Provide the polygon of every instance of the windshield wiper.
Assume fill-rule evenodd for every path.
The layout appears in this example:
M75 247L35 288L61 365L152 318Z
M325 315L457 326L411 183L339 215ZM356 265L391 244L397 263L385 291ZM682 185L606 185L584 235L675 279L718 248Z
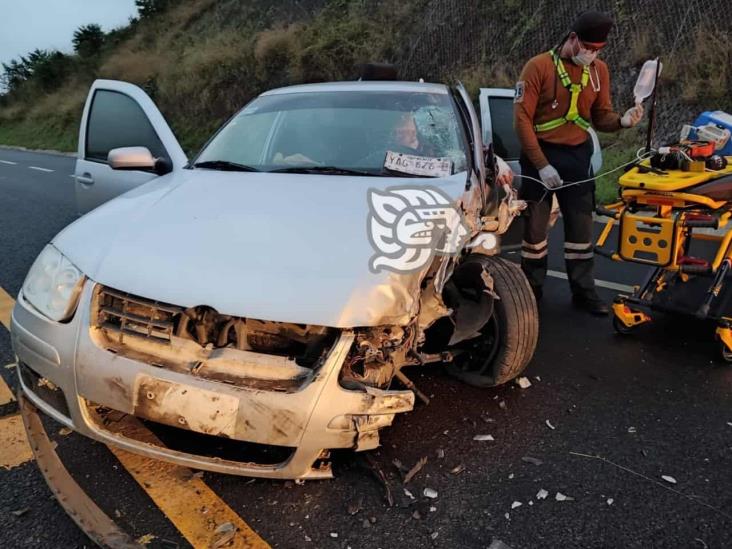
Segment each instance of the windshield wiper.
M293 167L283 168L272 170L268 173L287 173L310 174L339 175L354 175L359 176L378 177L386 174L377 173L361 170L331 166L295 166Z
M256 168L242 164L223 160L213 160L211 161L206 161L195 163L193 168L202 168L225 171L255 172L261 171Z

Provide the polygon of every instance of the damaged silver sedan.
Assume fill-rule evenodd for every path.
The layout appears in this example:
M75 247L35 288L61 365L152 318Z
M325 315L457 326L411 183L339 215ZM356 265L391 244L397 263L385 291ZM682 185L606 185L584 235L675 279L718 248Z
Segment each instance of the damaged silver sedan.
M24 397L55 420L93 439L150 457L217 472L273 478L330 478L329 452L333 449L370 450L379 445L379 430L390 425L397 414L412 410L419 392L402 370L406 367L443 362L450 373L475 386L493 386L517 377L532 357L538 337L537 305L518 267L497 257L501 237L520 207L512 189L496 186L494 157L482 141L478 115L464 89L424 83L360 82L297 86L266 92L237 113L190 162L156 107L143 91L127 82L95 81L83 114L76 171L78 205L83 216L55 237L32 265L12 315L12 338ZM166 434L159 443L121 426L129 419ZM204 447L207 440L225 441L231 451L218 454ZM198 442L184 446L176 442L191 436Z

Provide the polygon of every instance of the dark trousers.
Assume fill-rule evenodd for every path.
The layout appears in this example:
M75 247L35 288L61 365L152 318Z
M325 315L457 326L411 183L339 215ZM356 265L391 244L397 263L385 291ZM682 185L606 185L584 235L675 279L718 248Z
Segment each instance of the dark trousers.
M565 235L564 254L567 272L572 293L580 297L594 295L595 291L594 278L593 228L594 192L594 180L555 191L562 215ZM549 221L554 191L548 191L539 183L522 178L520 197L528 202L528 207L524 214L524 233L522 245L522 268L533 288L540 291L546 277L547 267ZM558 145L541 143L543 152L552 166L558 171L565 184L585 180L592 176L591 160L593 149L592 142L589 138L585 143L577 146ZM539 179L538 171L523 154L520 160L522 174Z

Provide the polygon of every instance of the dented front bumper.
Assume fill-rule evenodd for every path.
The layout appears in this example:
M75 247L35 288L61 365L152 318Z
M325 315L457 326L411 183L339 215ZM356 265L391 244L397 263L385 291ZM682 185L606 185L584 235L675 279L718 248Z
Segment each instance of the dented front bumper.
M350 390L339 385L339 373L354 341L354 332L343 330L322 364L308 381L295 389L287 391L232 384L198 377L125 356L104 347L93 337L90 318L94 283L87 282L74 319L66 324L56 323L38 315L20 294L12 316L12 343L20 365L20 385L23 392L37 407L61 423L91 438L126 450L189 467L231 474L271 478L331 478L332 472L324 457L330 449L368 450L378 446L378 430L391 424L395 414L410 411L415 403L412 391L387 391L369 388ZM129 415L179 429L181 435L192 432L260 445L270 445L290 450L283 461L276 463L260 463L176 450L118 428L98 411L110 411L118 416Z

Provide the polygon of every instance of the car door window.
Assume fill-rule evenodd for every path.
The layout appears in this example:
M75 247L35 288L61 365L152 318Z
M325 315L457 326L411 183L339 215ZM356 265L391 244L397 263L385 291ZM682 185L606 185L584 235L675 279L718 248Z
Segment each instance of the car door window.
M513 97L489 97L488 101L491 120L492 134L492 140L496 154L506 160L516 160L520 157L521 149L519 141L513 125Z
M135 100L122 93L106 90L97 90L94 96L90 111L87 132L85 158L92 161L106 162L109 151L119 147L142 146L147 147L154 157L168 157L165 149L146 115Z

